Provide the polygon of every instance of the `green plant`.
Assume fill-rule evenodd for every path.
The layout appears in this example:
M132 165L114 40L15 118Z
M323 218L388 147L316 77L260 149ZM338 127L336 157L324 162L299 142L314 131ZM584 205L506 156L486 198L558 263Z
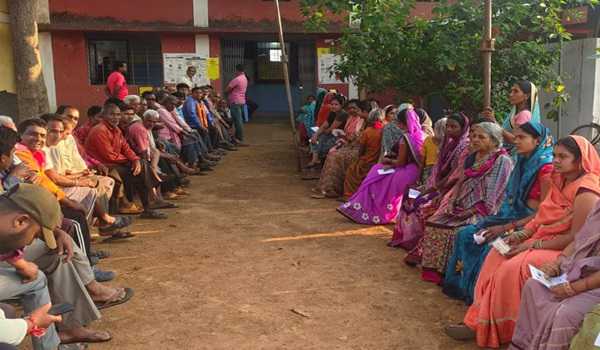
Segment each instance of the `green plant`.
M412 17L411 12L416 2L397 0L301 0L303 12L308 19L307 24L312 30L324 27L331 15L350 14L361 23L357 28L346 28L335 49L342 59L334 68L344 77L354 77L360 85L372 91L379 91L392 88L405 94L424 96L431 93L438 93L445 97L452 108L465 110L474 113L482 108L483 92L482 69L479 49L481 44L483 28L483 6L480 0L458 0L451 3L442 0L435 9L433 18L429 20ZM507 95L511 84L518 80L525 79L535 82L539 88L555 95L551 105L555 110L568 99L568 94L555 68L559 58L558 42L572 39L561 23L561 18L577 16L576 6L595 5L598 0L494 0L493 17L496 50L493 55L492 66L492 104L500 116L510 110ZM556 111L550 111L548 117L557 117Z

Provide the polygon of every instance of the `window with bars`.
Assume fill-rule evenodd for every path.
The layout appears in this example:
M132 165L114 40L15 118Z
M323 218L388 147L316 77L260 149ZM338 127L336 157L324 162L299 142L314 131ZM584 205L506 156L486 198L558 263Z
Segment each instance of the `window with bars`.
M101 85L105 84L107 77L113 70L116 62L122 61L128 64L127 82L131 85L144 85L161 86L163 83L163 69L162 54L160 40L157 36L140 36L118 35L120 36L96 37L88 37L89 69L89 76L91 85Z

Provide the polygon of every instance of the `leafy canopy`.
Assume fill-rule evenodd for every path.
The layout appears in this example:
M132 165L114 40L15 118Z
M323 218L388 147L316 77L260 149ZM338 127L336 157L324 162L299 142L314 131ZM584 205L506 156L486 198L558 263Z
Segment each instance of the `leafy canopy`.
M303 14L307 19L306 26L313 30L323 28L333 15L348 15L357 26L349 26L338 41L335 49L342 59L334 68L342 77L354 77L360 85L372 91L380 91L391 88L412 96L425 96L433 93L442 95L452 108L474 112L481 109L483 98L483 83L480 50L484 25L483 0L458 0L450 3L445 0L438 2L432 20L427 20L410 15L416 4L415 0L301 0ZM492 104L497 111L507 112L509 108L507 96L511 84L522 79L530 80L555 96L549 117L556 117L556 108L568 99L568 94L555 68L558 62L560 42L570 40L571 36L564 28L561 19L580 16L576 6L595 5L598 0L493 0L493 23L496 50L493 54L492 65Z

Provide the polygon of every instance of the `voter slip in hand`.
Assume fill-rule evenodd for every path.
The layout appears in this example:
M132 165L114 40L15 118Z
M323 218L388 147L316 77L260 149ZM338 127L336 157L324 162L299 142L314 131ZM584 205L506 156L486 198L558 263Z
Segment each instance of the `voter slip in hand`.
M409 190L408 197L411 199L416 199L421 193L420 191L410 188Z
M555 277L547 277L544 272L543 272L532 265L528 265L533 279L538 281L544 285L548 288L551 288L558 285L564 284L568 282L566 274L562 274L561 276Z
M393 168L387 169L382 168L378 170L378 174L380 175L384 175L391 174L395 172L395 168L394 170Z
M491 243L491 244L500 254L504 256L505 255L510 251L511 247L501 238L498 238Z

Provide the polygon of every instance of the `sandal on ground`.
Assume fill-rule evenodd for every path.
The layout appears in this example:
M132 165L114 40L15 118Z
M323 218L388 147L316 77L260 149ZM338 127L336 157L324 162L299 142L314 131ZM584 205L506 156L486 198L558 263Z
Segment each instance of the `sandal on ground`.
M178 208L178 206L176 204L160 200L149 205L150 209L171 209Z
M99 310L105 309L125 303L131 299L134 293L133 289L129 288L118 288L116 292L105 302L95 302L96 306Z
M121 240L132 238L136 236L130 232L126 231L118 231L113 233L102 241L102 243L108 243Z
M84 350L88 349L88 344L84 343L68 343L66 344L62 343L58 345L58 350Z
M417 266L421 261L421 258L417 256L412 254L408 254L404 259L405 264L406 264L413 267Z
M312 172L307 172L301 176L301 179L304 180L318 180L320 177L320 173Z
M107 226L101 227L99 229L100 233L109 233L118 229L124 228L132 224L133 220L133 219L129 217L117 216L115 217L115 221L114 223Z
M119 208L119 213L122 214L128 215L132 214L134 215L139 214L143 212L143 209L134 204L132 204L128 207Z
M140 218L145 219L166 219L169 217L165 214L157 211L151 210L147 210L140 214Z
M93 331L93 334L87 337L72 337L66 338L62 332L62 335L59 331L60 342L61 341L60 345L76 345L79 343L99 343L111 341L112 337L110 333L106 331ZM80 348L74 347L65 347L65 349L78 349Z
M446 335L456 340L464 341L471 340L475 339L476 333L472 329L465 325L466 324L460 323L462 324L451 325L446 327L445 330Z
M312 194L310 197L314 199L323 199L327 198L325 194L326 193L314 193L316 194Z
M95 250L97 251L92 251L89 255L93 257L97 257L99 259L105 259L110 257L112 255L108 252L103 250Z

